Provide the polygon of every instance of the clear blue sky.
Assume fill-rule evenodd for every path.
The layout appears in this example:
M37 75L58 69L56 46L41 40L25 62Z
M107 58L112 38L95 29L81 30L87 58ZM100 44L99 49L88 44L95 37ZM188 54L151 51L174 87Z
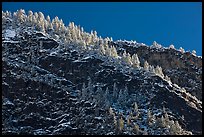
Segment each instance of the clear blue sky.
M4 10L15 11L20 8L25 9L25 11L31 10L35 12L43 12L45 16L50 15L51 19L57 16L63 20L66 25L71 21L73 21L78 25L82 26L87 31L96 30L100 36L105 37L111 37L115 40L120 39L133 40L144 43L150 46L154 40L166 47L170 45L170 44L174 44L176 48L182 47L186 50L192 51L194 48L197 52L197 55L202 55L202 2L2 2L2 9Z

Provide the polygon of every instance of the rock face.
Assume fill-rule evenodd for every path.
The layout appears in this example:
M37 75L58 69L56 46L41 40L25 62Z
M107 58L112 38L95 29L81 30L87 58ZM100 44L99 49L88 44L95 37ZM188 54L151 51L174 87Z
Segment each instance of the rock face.
M137 53L139 58L140 58L142 65L146 59L150 65L158 65L162 67L163 71L163 73L169 76L172 82L177 84L181 87L184 87L187 91L188 92L195 96L199 99L202 100L202 58L199 58L193 55L189 52L186 52L182 54L181 52L174 49L163 49L165 48L157 49L156 50L152 47L144 46L132 46L126 42L113 42L114 46L115 44L120 50L117 50L120 52L125 50L132 55L133 54Z
M138 135L149 134L153 135L164 134L202 134L202 92L201 88L202 84L202 59L187 53L182 54L176 50L170 49L156 49L138 44L131 45L129 42L110 42L109 45L114 45L120 54L124 49L128 53L132 54L137 53L143 66L145 59L152 65L158 65L162 66L164 74L171 78L171 82L149 71L145 70L141 67L134 69L127 65L122 67L114 58L100 55L94 50L83 51L71 44L66 47L60 42L40 32L25 30L9 40L3 37L2 50L2 134L7 135L101 135ZM184 87L186 91L181 88Z

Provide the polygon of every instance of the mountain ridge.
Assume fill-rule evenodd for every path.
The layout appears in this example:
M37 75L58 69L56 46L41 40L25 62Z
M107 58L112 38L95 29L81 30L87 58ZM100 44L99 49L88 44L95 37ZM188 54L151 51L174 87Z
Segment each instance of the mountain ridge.
M2 119L4 119L4 125L2 129L4 134L108 134L193 134L202 134L202 101L201 94L202 78L191 78L193 82L199 84L194 96L187 90L178 86L174 77L177 73L169 76L172 72L165 68L165 63L157 60L160 59L167 60L162 56L158 56L164 48L155 42L151 48L139 43L123 41L122 42L114 41L109 38L103 39L97 36L95 32L88 33L81 31L80 35L84 35L85 40L79 36L74 37L74 30L82 30L74 25L74 23L70 23L69 29L65 39L63 35L57 35L62 30L54 29L48 35L38 23L36 29L21 25L27 21L22 21L21 16L29 21L29 16L25 15L23 11L20 10L15 14L20 16L14 21L8 12L2 14L2 41L3 55L2 59L3 65L2 69L3 111ZM190 65L185 66L192 74L202 75L202 58L197 57L188 53L182 53L173 49L173 57L178 55L185 56L185 61L189 58L195 58ZM45 121L43 124L45 128L38 129L41 117ZM58 19L56 17L51 24L57 24ZM40 16L39 21L43 21L43 14L39 13ZM172 106L172 102L178 102L178 106ZM43 109L45 114L41 113L39 108ZM65 109L63 102L69 107ZM12 113L8 114L11 109L14 109ZM15 89L20 93L16 95ZM21 118L18 113L25 116ZM179 73L179 68L174 70ZM33 123L28 123L30 118ZM191 89L193 84L187 87ZM37 113L31 109L34 107ZM167 52L172 49L166 48ZM53 111L54 114L47 114ZM30 17L37 16L31 14ZM174 61L170 67L174 66ZM27 128L24 133L23 128ZM17 23L17 29L14 27ZM50 102L51 105L45 105ZM57 119L51 118L57 116ZM150 57L145 56L147 53ZM183 66L178 64L177 67ZM191 69L195 67L199 69ZM13 106L17 106L16 110ZM62 115L65 118L61 119ZM150 113L153 113L151 117Z

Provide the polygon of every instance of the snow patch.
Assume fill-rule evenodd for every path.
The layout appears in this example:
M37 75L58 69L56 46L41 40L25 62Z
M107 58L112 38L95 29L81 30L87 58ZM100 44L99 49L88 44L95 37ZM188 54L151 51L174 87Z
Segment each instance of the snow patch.
M11 38L15 37L16 34L15 31L11 30L6 30L5 33L5 37L7 38Z

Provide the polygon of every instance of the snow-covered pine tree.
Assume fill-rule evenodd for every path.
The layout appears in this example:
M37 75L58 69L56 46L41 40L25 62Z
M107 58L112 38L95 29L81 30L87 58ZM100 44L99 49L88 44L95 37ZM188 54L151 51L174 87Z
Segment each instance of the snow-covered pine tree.
M162 48L162 45L157 43L158 42L154 41L152 47L157 48Z
M88 91L87 90L85 83L83 83L81 91L81 96L82 100L87 100Z
M170 76L169 78L166 74L164 78L164 79L170 82L171 82Z
M110 107L113 101L113 99L111 93L111 92L108 87L107 87L105 91L105 96L106 100L107 104L106 102L106 107L109 106Z
M132 61L131 57L129 53L126 53L126 51L124 51L122 57L123 62L125 62L127 64L132 65L133 64Z
M19 10L17 10L17 19L18 23L22 23L26 21L26 19L25 10L21 9Z
M147 71L149 71L149 64L146 60L144 63L144 69Z
M33 20L35 25L37 25L38 21L38 13L36 12L34 12Z
M186 51L181 47L180 46L179 50L182 54Z
M88 85L88 87L89 93L93 93L94 91L93 83L92 82L91 78L89 78Z
M162 77L163 79L164 75L161 67L157 65L155 69L155 74L157 74L157 75Z
M116 115L115 114L112 108L113 107L109 107L109 114L112 116Z
M113 46L112 45L110 49L111 51L111 56L115 58L119 57L118 56L116 48Z
M149 70L151 73L155 73L155 69L154 66L150 65L149 66Z
M33 26L33 19L32 21L33 17L33 13L30 9L28 12L27 23L28 26Z
M113 100L115 103L118 97L118 89L116 83L114 83L113 88Z
M194 50L192 50L192 55L196 56L196 51Z
M107 54L106 53L106 52L103 45L101 43L99 46L99 52L103 55Z
M138 113L138 106L136 102L134 102L134 112Z
M37 28L36 29L42 32L45 32L44 23L45 18L44 20L44 14L41 12L38 13L37 26L36 25Z
M147 117L147 122L150 126L153 120L153 118L150 110L148 108Z
M105 100L102 88L100 86L98 87L97 88L97 89L95 93L94 97L96 100L96 104L101 107L104 105Z
M59 18L56 16L52 21L52 25L54 30L56 34L59 34Z
M131 59L133 67L137 68L140 67L140 61L137 54L135 54L137 53L133 54L132 59Z
M105 49L105 55L109 57L113 56L112 55L111 48L108 47L108 45Z
M172 43L169 47L169 49L175 49L174 45Z
M124 121L122 117L120 117L119 122L119 131L121 132L124 128Z

